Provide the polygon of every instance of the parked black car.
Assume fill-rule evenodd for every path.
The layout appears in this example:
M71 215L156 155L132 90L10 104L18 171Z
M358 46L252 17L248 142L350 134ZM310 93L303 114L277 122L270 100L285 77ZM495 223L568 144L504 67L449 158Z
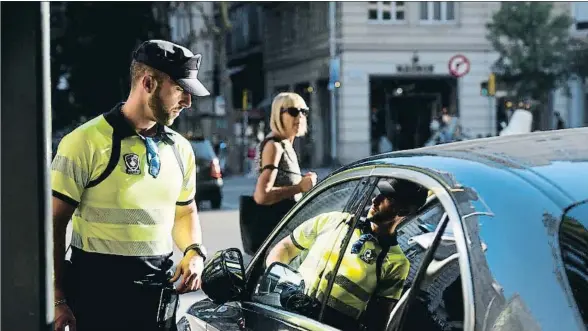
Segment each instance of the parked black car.
M245 271L239 250L233 249L218 252L206 265L203 275L203 288L208 298L193 304L179 322L179 330L335 330L320 318L311 318L300 312L299 300L284 300L284 289L304 289L304 284L294 265L274 264L268 268L263 263L269 250L301 223L324 212L344 211L353 215L352 219L361 221L379 180L386 178L399 178L413 181L429 189L430 197L417 216L407 219L397 231L398 242L411 265L401 298L390 315L382 317L387 324L386 330L517 330L524 331L547 330L586 330L588 323L588 172L588 128L582 128L473 140L381 155L362 160L337 170L308 193L284 218L255 255ZM333 268L327 289L350 285L338 282L337 265L329 263L325 267ZM338 306L325 295L318 308ZM349 247L343 246L324 253L338 254Z
M223 183L222 174L218 157L215 153L212 145L210 141L202 137L198 137L191 140L191 143L195 154L196 162L196 201L199 205L203 201L210 201L211 205L213 209L219 209L222 204L222 191Z

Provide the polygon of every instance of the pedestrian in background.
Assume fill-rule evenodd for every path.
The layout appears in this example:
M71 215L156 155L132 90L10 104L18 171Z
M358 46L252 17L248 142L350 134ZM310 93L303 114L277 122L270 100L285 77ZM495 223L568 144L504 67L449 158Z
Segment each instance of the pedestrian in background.
M556 119L556 129L558 130L565 129L565 123L559 112L556 111L554 114L554 115Z
M293 143L296 137L304 136L307 132L307 121L309 110L303 98L295 93L284 92L277 95L272 102L270 121L271 132L260 143L256 155L256 165L258 177L253 197L241 196L240 218L242 237L245 251L249 254L254 253L281 219L295 204L301 197L303 193L308 191L316 184L317 176L313 171L302 175L296 153L293 147Z
M201 57L186 48L165 41L153 40L142 43L134 52L131 67L131 90L127 101L116 105L112 110L89 121L65 136L60 143L51 170L53 197L54 246L55 330L63 331L68 324L71 331L108 330L175 330L176 294L198 290L206 252L202 244L201 228L195 202L195 157L189 141L167 127L173 123L183 109L191 107L191 96L207 96L210 92L196 79ZM71 261L65 261L65 246L66 228L71 218L73 223ZM184 255L171 278L173 241ZM181 278L176 292L171 284Z
M256 149L257 146L255 137L251 137L251 140L248 147L247 152L247 162L248 166L247 173L247 177L250 178L256 177L256 173L257 171L255 167Z

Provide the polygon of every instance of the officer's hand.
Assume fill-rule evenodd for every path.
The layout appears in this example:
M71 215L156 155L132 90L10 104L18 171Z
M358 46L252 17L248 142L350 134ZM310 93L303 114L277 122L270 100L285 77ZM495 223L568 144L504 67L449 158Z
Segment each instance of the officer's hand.
M69 331L76 331L76 320L70 308L65 304L61 304L56 306L54 310L55 317L54 328L55 331L65 331L65 327L69 325Z
M174 276L170 280L172 283L178 280L181 274L182 279L176 291L180 294L198 290L201 285L201 276L204 266L204 261L202 257L197 254L195 250L189 250L177 266Z

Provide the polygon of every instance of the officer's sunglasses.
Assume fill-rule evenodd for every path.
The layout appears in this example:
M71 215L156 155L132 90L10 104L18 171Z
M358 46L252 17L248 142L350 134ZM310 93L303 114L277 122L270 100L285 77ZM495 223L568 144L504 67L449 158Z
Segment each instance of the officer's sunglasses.
M146 137L145 139L147 154L147 159L149 167L149 174L156 179L160 171L161 163L158 153L158 148L157 144L154 139L150 137Z
M293 117L296 117L301 113L306 116L308 117L309 113L309 109L307 108L302 108L290 107L288 108L283 108L281 109L281 113L286 113L286 112Z

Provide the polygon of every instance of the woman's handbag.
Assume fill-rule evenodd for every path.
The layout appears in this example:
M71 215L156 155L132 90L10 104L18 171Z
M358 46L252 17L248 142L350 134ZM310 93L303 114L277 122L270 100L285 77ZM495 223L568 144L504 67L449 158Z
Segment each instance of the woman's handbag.
M252 196L240 196L240 218L241 236L243 247L246 254L253 255L258 250L274 228L296 203L293 199L286 199L271 205L258 205Z

